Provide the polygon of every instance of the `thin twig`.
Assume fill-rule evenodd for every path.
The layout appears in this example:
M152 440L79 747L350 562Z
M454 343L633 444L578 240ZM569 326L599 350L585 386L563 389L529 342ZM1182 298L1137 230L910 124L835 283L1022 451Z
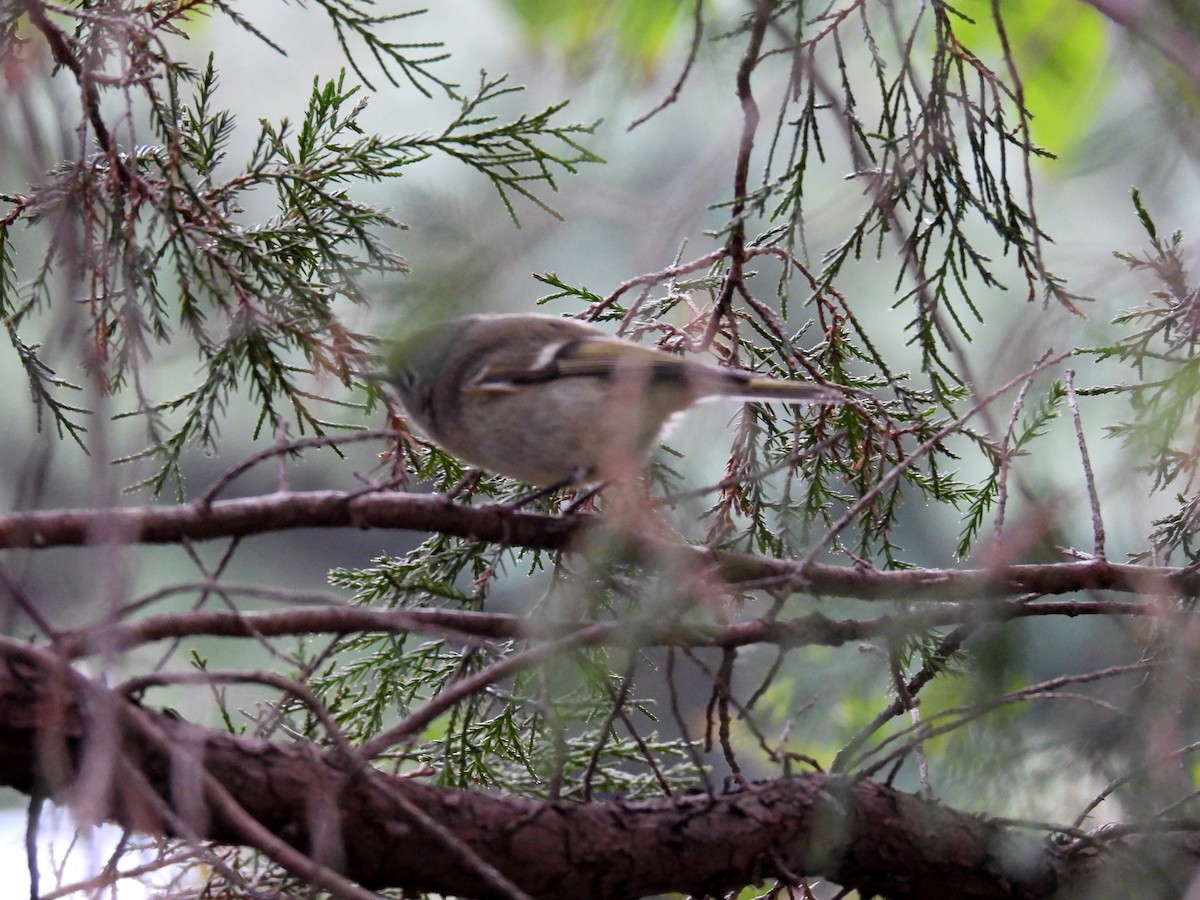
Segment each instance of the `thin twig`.
M1045 281L1046 273L1043 257L1042 238L1043 233L1038 223L1034 201L1034 180L1031 165L1031 154L1029 150L1033 145L1030 127L1030 114L1026 104L1023 83L1001 12L1000 0L991 0L992 20L1002 48L1002 54L1007 70L1016 111L1019 120L1020 144L1024 151L1020 155L1022 162L1026 196L1025 200L1029 218L1027 229L1029 235L1038 276ZM1072 311L1077 312L1072 306Z
M38 834L45 798L38 788L34 787L30 795L26 820L25 843L26 866L29 877L30 885L29 895L30 900L40 900L40 882L38 862Z
M399 723L366 742L357 750L361 759L372 759L393 746L418 733L436 718L459 702L511 674L539 663L567 649L591 643L610 626L605 623L583 627L561 638L541 643L521 652L511 654L445 689Z
M677 101L684 85L696 60L703 33L703 0L695 0L693 8L693 29L690 47L684 66L674 85L665 97L652 109L636 119L627 127L626 131L630 132L663 110Z
M40 895L39 900L61 900L72 897L78 898L88 896L99 897L101 889L112 888L119 882L124 880L133 883L136 878L139 885L144 884L146 876L170 867L183 865L194 860L194 849L189 847L171 854L160 855L152 861L121 870L105 871L86 879L66 884ZM253 892L248 892L246 897L254 897Z
M801 567L807 566L885 490L927 453L948 436L957 431L968 421L1015 385L1037 373L1069 357L1071 353L1064 353L1051 357L1048 350L1030 369L1011 379L999 388L981 398L964 414L940 429L894 467L856 501L843 515L812 547L801 562Z
M738 699L733 692L726 690L722 699L726 705L732 707L737 714L738 719L742 724L754 737L766 757L770 758L774 751L764 734L747 708ZM682 651L711 683L715 684L723 678L721 674L712 670L700 657L695 651L694 646L682 645ZM727 654L722 655L722 666L726 666Z
M207 685L258 684L276 688L286 696L295 696L305 704L325 730L331 742L346 761L353 759L355 752L331 713L307 684L275 673L265 672L205 670L197 671L168 673L158 672L133 677L114 687L113 691L119 695L139 701L146 691L152 687L201 684Z
M1074 422L1090 502L1094 537L1093 555L1100 560L1105 560L1105 531L1101 513L1099 497L1084 434L1074 386L1074 369L1067 369L1064 376L1068 402Z
M205 507L210 507L217 496L237 478L261 462L274 457L293 454L305 449L345 444L398 436L400 433L392 429L381 429L353 433L346 435L321 435L289 441L278 441L271 446L248 456L225 471L194 501Z
M737 647L727 647L722 654L721 661L713 687L718 715L718 736L726 764L734 775L740 775L741 771L732 742L731 717L729 712L731 699L733 695L732 682L737 655Z
M759 64L762 44L775 7L771 0L757 0L747 42L736 74L736 93L742 109L743 123L734 170L733 201L730 212L731 227L724 247L729 260L729 266L699 349L707 348L717 334L722 319L729 313L735 292L743 281L746 246L746 232L745 221L748 192L750 161L760 117L759 109L751 88L751 76Z
M13 575L9 571L7 567L0 563L0 582L16 604L45 636L52 639L56 636L57 630L49 620L39 610L36 602Z
M1122 786L1155 770L1165 762L1176 761L1183 756L1200 751L1200 742L1195 742L1156 756L1149 761L1127 772L1112 780L1082 809L1073 822L1074 828L1081 828L1089 815L1106 799Z
M71 40L65 32L49 19L42 5L32 0L26 0L22 4L32 23L45 38L56 63L65 67L72 73L81 91L83 110L93 130L97 143L107 158L121 185L126 190L130 189L132 180L130 172L122 163L118 148L111 136L100 110L101 103L95 77L86 69L74 53Z
M592 321L604 310L611 306L625 293L634 287L652 285L703 269L710 267L724 257L727 251L721 248L685 263L679 263L655 272L642 274L623 281L598 303L588 308L584 317Z
M960 649L963 643L976 629L976 625L962 625L944 637L922 667L904 685L908 698L914 697L927 684L931 681L945 662ZM880 712L866 725L861 728L837 753L830 767L831 773L843 770L850 755L854 753L880 728L889 721L902 713L907 706L899 696L888 707Z
M1033 382L1032 375L1023 384L1013 405L1000 447L998 467L997 506L994 528L994 537L998 542L1003 532L1008 493L1008 475L1010 464L1010 448L1017 421Z
M1110 678L1152 671L1161 667L1160 663L1143 661L1046 680L972 706L942 710L919 726L910 726L883 739L870 753L878 753L891 744L904 741L903 745L870 765L855 771L855 778L866 779L906 755L915 742L926 741L945 733L956 730L998 708L1034 699L1073 699L1100 706L1110 713L1121 716L1128 715L1109 703L1090 695L1061 693L1058 689L1071 685L1092 683ZM946 724L934 727L932 723L937 719L950 720Z
M809 448L795 451L777 463L764 468L738 475L728 476L715 484L665 496L664 501L669 504L676 504L751 482L759 481L779 472L790 469L803 459L821 455L832 446L845 438L847 434L846 429L840 429Z
M707 793L712 794L715 788L709 773L709 767L704 764L697 749L697 744L691 734L688 718L682 710L679 698L679 692L675 676L677 649L673 646L668 648L665 671L665 683L668 689L669 705L676 725L691 759L694 769L698 772Z

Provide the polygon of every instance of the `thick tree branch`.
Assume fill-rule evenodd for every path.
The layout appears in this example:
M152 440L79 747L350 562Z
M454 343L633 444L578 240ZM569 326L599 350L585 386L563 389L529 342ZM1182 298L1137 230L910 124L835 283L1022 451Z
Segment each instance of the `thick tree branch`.
M93 809L99 816L151 834L178 835L181 829L211 841L257 846L260 839L281 842L368 887L396 886L476 897L502 896L445 839L444 829L478 858L529 894L540 898L619 898L669 891L711 894L772 877L816 876L891 898L1041 898L1117 855L1097 840L1061 846L878 784L812 774L744 785L724 794L699 793L634 802L540 802L445 789L358 768L343 755L300 744L287 746L213 731L138 707L66 668L51 654L5 641L0 676L0 778L8 786L70 802L79 798L80 761L89 742L112 740L118 762L137 777L110 780ZM1171 848L1173 865L1156 869L1156 878L1188 878L1197 860L1187 842L1158 833L1155 846ZM236 810L212 800L217 795L237 798ZM1138 890L1146 890L1147 871L1141 870Z

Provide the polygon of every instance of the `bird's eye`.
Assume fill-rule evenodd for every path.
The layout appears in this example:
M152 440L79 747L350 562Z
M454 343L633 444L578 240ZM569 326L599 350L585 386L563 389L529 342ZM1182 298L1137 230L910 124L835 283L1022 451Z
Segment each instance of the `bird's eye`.
M395 374L394 383L398 390L403 394L411 394L415 386L417 378L415 370L410 369L402 369Z

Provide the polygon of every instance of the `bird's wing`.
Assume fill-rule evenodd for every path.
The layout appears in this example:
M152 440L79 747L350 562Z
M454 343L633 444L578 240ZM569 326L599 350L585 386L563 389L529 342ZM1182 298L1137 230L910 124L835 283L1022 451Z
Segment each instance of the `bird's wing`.
M554 358L559 374L564 377L610 377L618 368L633 369L642 368L653 369L656 375L665 374L672 369L683 369L684 360L659 350L615 339L584 339L564 345Z
M653 370L656 378L670 377L675 371L682 378L687 364L682 360L661 351L614 339L585 336L546 346L534 361L498 361L482 369L472 382L475 387L489 391L512 390L519 386L544 383L561 378L611 378L615 371L642 368Z

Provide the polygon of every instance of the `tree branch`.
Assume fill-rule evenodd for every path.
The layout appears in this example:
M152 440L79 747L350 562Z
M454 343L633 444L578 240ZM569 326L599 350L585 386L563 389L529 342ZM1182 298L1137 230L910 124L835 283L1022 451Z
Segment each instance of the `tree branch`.
M86 69L73 50L71 40L66 33L49 19L42 5L31 0L24 0L22 5L32 24L44 35L56 64L64 66L71 72L80 88L84 113L94 132L96 141L114 169L123 188L129 190L131 181L130 173L122 164L116 143L111 136L100 110L101 102L93 73Z
M316 492L284 492L204 504L196 502L177 506L31 511L0 515L0 549L76 546L107 543L164 544L253 535L298 528L383 528L432 532L530 550L585 550L588 531L604 527L602 517L591 515L553 516L521 512L502 506L468 506L427 494ZM625 551L633 558L660 562L669 557L683 565L715 570L725 584L743 589L766 589L870 600L945 601L974 597L997 598L1027 594L1052 595L1099 589L1159 596L1192 596L1200 594L1200 571L1193 567L1157 567L1112 563L1100 559L977 569L914 569L887 571L771 558L674 543L647 535L627 535Z
M503 613L448 609L371 609L359 607L330 607L262 612L190 611L151 616L126 623L102 623L54 635L53 648L66 658L121 652L161 640L197 636L256 639L323 634L413 633L437 636L468 644L515 639L551 641L572 637L580 646L668 646L728 648L768 643L784 648L813 645L841 646L851 642L923 632L933 628L1057 615L1070 617L1102 615L1163 618L1165 612L1157 605L1111 601L1087 600L1050 602L996 601L980 605L948 604L867 619L832 619L819 612L788 619L757 618L731 624L661 623L658 618L640 623L630 619L607 622L549 620ZM1173 615L1193 621L1200 613L1183 610Z
M745 221L748 192L749 166L760 116L759 109L751 88L751 75L759 64L762 44L774 10L773 4L767 0L755 0L755 7L749 24L747 44L737 70L736 90L743 117L742 128L734 170L733 199L731 208L729 233L725 245L729 266L715 303L701 346L706 347L711 343L720 327L721 320L729 314L735 291L742 283L744 276L743 269L746 256L746 226Z
M331 823L338 831L341 874L371 888L396 887L474 897L502 897L421 819L434 822L525 892L538 898L622 898L671 891L710 895L770 877L826 876L865 895L880 893L892 898L978 897L1038 898L1118 856L1097 839L1057 845L873 782L810 774L742 785L724 794L701 792L647 800L577 803L508 799L437 787L348 766L343 753L319 751L307 744L280 745L214 731L136 706L62 665L52 654L4 640L0 673L0 781L26 793L38 790L62 802L72 797L83 747L99 726L137 778L113 780L102 800L100 816L150 834L174 836L181 826L207 840L238 845L282 842L307 857L319 852ZM1155 845L1170 847L1177 865L1156 870L1158 878L1188 878L1196 863L1194 841L1156 833ZM212 784L256 822L251 829L225 806L180 790L185 782ZM60 766L48 766L46 749L62 748ZM154 803L136 791L146 786L155 793ZM1139 869L1139 890L1145 891L1147 872ZM201 769L184 778L180 768Z
M453 503L441 496L383 493L321 491L296 493L288 492L206 503L194 502L176 506L32 511L0 516L0 549L19 547L79 546L105 542L106 538L132 543L165 544L243 536L301 528L392 528L442 533L465 538L541 550L564 549L588 517L555 517L518 512L502 506L475 507Z

